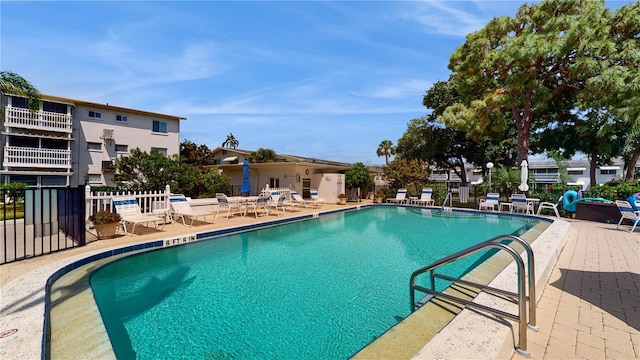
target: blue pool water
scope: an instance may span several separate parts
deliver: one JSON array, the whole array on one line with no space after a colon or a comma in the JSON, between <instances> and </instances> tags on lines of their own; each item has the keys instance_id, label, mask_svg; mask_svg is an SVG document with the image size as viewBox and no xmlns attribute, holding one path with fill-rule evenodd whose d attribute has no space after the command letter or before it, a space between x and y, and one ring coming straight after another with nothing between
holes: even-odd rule
<instances>
[{"instance_id":1,"label":"blue pool water","mask_svg":"<svg viewBox=\"0 0 640 360\"><path fill-rule=\"evenodd\" d=\"M538 222L529 219L492 216L444 214L422 212L418 209L378 206L260 230L145 253L118 260L94 272L90 282L115 352L120 359L346 359L409 315L409 277L414 270L447 255L499 234L519 234ZM448 274L462 274L478 257L449 269Z\"/></svg>"}]
</instances>

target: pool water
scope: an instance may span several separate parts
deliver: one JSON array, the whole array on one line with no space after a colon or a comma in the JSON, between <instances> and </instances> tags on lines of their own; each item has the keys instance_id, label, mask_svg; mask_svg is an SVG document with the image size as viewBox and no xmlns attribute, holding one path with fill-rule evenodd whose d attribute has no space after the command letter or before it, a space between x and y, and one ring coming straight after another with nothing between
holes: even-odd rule
<instances>
[{"instance_id":1,"label":"pool water","mask_svg":"<svg viewBox=\"0 0 640 360\"><path fill-rule=\"evenodd\" d=\"M117 357L124 359L346 359L409 315L409 277L413 271L438 259L499 234L520 234L538 221L519 217L449 214L392 206L377 206L355 211L323 216L319 218L140 254L115 261L94 272L91 277L91 286ZM479 257L471 257L448 267L447 274L461 275Z\"/></svg>"}]
</instances>

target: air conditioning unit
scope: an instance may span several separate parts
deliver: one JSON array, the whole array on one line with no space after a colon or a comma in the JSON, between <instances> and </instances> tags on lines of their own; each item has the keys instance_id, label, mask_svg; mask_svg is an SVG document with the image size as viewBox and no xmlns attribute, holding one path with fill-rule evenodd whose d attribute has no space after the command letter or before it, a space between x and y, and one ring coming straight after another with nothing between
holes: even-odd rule
<instances>
[{"instance_id":1,"label":"air conditioning unit","mask_svg":"<svg viewBox=\"0 0 640 360\"><path fill-rule=\"evenodd\" d=\"M102 161L102 171L106 172L110 172L115 170L115 164L113 161L109 160L105 161Z\"/></svg>"},{"instance_id":2,"label":"air conditioning unit","mask_svg":"<svg viewBox=\"0 0 640 360\"><path fill-rule=\"evenodd\" d=\"M103 129L103 133L102 138L105 140L112 140L114 136L114 130L112 129Z\"/></svg>"}]
</instances>

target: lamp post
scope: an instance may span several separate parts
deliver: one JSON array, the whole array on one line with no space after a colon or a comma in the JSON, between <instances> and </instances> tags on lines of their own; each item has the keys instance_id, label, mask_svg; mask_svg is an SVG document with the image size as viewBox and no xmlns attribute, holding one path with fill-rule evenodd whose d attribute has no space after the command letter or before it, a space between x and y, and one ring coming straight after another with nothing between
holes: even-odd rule
<instances>
[{"instance_id":1,"label":"lamp post","mask_svg":"<svg viewBox=\"0 0 640 360\"><path fill-rule=\"evenodd\" d=\"M494 166L495 165L491 162L488 162L486 165L486 166L488 170L488 174L489 188L489 193L491 190L491 175L492 169Z\"/></svg>"}]
</instances>

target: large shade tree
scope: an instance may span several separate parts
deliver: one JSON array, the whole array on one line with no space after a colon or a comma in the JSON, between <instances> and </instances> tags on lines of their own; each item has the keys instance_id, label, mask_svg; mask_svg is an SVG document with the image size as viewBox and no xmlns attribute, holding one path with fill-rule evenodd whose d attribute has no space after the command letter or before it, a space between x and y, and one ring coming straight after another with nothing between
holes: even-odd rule
<instances>
[{"instance_id":1,"label":"large shade tree","mask_svg":"<svg viewBox=\"0 0 640 360\"><path fill-rule=\"evenodd\" d=\"M619 107L622 101L610 94L629 94L630 84L638 82L631 78L633 72L620 70L631 65L627 59L638 54L632 52L619 51L629 45L631 33L617 32L626 39L617 38L610 32L612 20L616 18L604 5L603 1L568 0L564 1L544 1L538 4L522 6L513 18L505 16L493 19L482 29L467 36L466 42L456 50L451 57L449 67L458 78L457 85L462 101L447 108L441 118L446 124L466 132L477 138L488 132L500 132L507 129L509 120L514 122L517 130L518 150L518 163L528 158L531 128L536 117L551 121L552 117L545 118L545 114L557 111L549 107L560 99L571 99L592 101L598 93L598 82L607 86L608 107ZM505 110L510 113L511 119L504 116Z\"/></svg>"},{"instance_id":2,"label":"large shade tree","mask_svg":"<svg viewBox=\"0 0 640 360\"><path fill-rule=\"evenodd\" d=\"M26 98L30 110L35 111L39 110L41 102L41 96L38 90L31 83L21 76L10 71L1 70L0 73L0 91L5 94L15 95Z\"/></svg>"}]
</instances>

